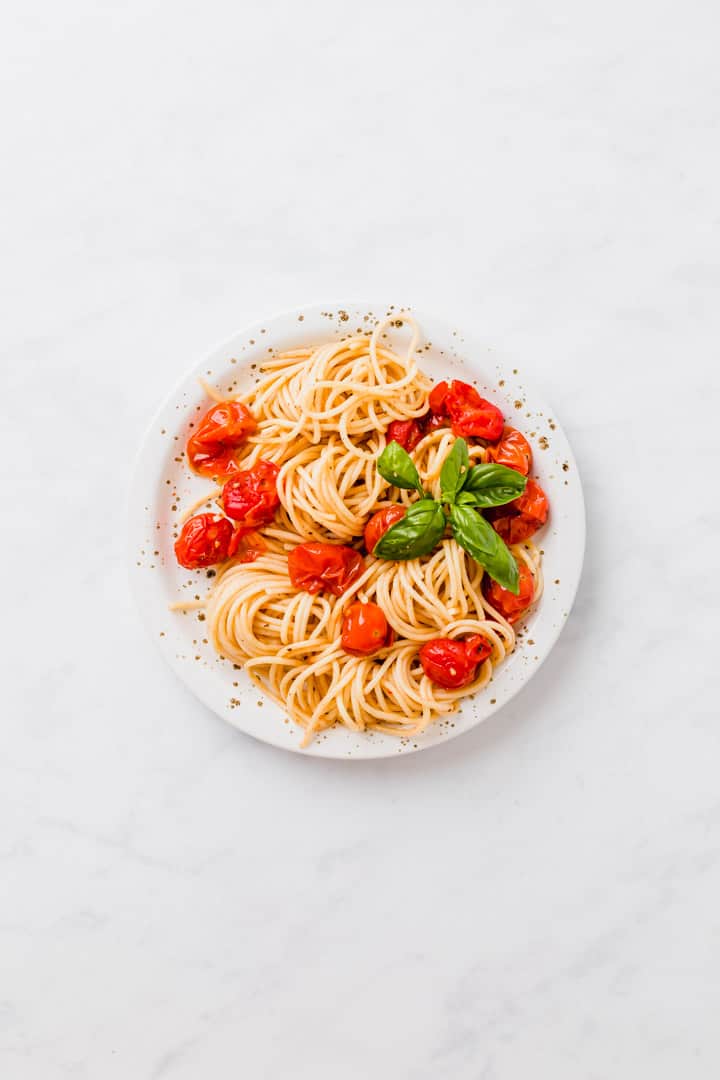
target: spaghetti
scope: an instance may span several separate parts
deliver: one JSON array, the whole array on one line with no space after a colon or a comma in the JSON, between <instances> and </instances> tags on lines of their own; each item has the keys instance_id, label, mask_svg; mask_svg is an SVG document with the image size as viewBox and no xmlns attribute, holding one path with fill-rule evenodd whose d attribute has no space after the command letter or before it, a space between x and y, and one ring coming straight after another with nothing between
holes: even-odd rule
<instances>
[{"instance_id":1,"label":"spaghetti","mask_svg":"<svg viewBox=\"0 0 720 1080\"><path fill-rule=\"evenodd\" d=\"M278 506L273 518L259 528L251 562L229 558L220 568L204 603L210 640L221 656L243 666L251 678L303 729L303 746L318 732L339 723L355 731L373 730L404 737L417 735L438 718L451 713L462 698L487 686L494 668L515 648L514 618L493 604L483 567L451 536L445 536L431 553L398 561L366 554L359 574L338 596L327 590L311 592L294 587L288 567L288 552L307 541L347 545L361 552L363 531L372 515L398 503L406 510L414 499L411 491L394 487L378 472L378 458L387 446L389 425L415 421L418 440L410 454L426 494L441 499L440 469L456 442L456 416L439 413L432 425L423 425L433 384L416 366L417 327L405 316L414 333L405 356L385 344L387 323L378 324L371 335L357 334L339 342L277 354L263 365L263 377L254 390L235 400L254 416L256 426L235 453L237 470L250 471L261 462L276 465ZM418 654L423 645L439 638L462 641L481 634L488 652L462 687L440 686L427 674ZM370 655L353 655L344 648L340 633L349 604L377 604L390 628L387 640ZM528 537L509 546L530 584L523 611L542 593L541 555ZM468 446L469 466L492 463L497 445L478 438ZM207 386L213 401L226 400ZM220 486L208 498L221 495Z\"/></svg>"}]
</instances>

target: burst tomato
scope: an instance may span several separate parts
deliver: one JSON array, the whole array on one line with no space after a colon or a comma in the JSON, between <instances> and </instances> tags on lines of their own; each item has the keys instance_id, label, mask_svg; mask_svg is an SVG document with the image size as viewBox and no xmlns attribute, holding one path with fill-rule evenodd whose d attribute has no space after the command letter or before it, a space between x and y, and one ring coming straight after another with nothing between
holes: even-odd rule
<instances>
[{"instance_id":1,"label":"burst tomato","mask_svg":"<svg viewBox=\"0 0 720 1080\"><path fill-rule=\"evenodd\" d=\"M313 541L298 545L289 552L288 559L288 569L291 582L294 587L314 594L322 590L340 596L362 572L364 565L361 555L351 547Z\"/></svg>"},{"instance_id":2,"label":"burst tomato","mask_svg":"<svg viewBox=\"0 0 720 1080\"><path fill-rule=\"evenodd\" d=\"M463 641L444 638L433 639L424 644L419 651L420 660L425 674L436 684L447 689L458 689L472 682L475 678L477 665L486 659L492 652L490 643L481 634L474 634Z\"/></svg>"},{"instance_id":3,"label":"burst tomato","mask_svg":"<svg viewBox=\"0 0 720 1080\"><path fill-rule=\"evenodd\" d=\"M279 498L276 484L279 468L272 462L261 460L252 469L236 472L224 485L222 497L223 509L229 517L239 522L250 531L271 521L279 504Z\"/></svg>"},{"instance_id":4,"label":"burst tomato","mask_svg":"<svg viewBox=\"0 0 720 1080\"><path fill-rule=\"evenodd\" d=\"M511 623L516 622L531 604L534 591L534 581L532 573L524 561L518 561L519 579L519 592L517 596L494 581L486 575L483 584L483 592L490 604Z\"/></svg>"},{"instance_id":5,"label":"burst tomato","mask_svg":"<svg viewBox=\"0 0 720 1080\"><path fill-rule=\"evenodd\" d=\"M201 419L197 428L188 440L187 454L190 465L198 473L205 476L225 476L237 470L234 452L256 429L256 422L251 412L241 403L233 401L227 401L214 404Z\"/></svg>"},{"instance_id":6,"label":"burst tomato","mask_svg":"<svg viewBox=\"0 0 720 1080\"><path fill-rule=\"evenodd\" d=\"M267 544L259 533L254 531L246 533L242 530L236 527L236 534L242 534L238 536L236 556L236 561L242 563L248 563L254 561L267 551Z\"/></svg>"},{"instance_id":7,"label":"burst tomato","mask_svg":"<svg viewBox=\"0 0 720 1080\"><path fill-rule=\"evenodd\" d=\"M391 643L394 636L380 607L372 602L363 603L358 601L349 605L343 617L341 640L343 650L351 655L364 656L369 655Z\"/></svg>"},{"instance_id":8,"label":"burst tomato","mask_svg":"<svg viewBox=\"0 0 720 1080\"><path fill-rule=\"evenodd\" d=\"M532 451L528 442L522 433L516 429L508 426L503 429L501 440L488 448L488 452L490 460L519 472L524 476L528 476L532 465Z\"/></svg>"},{"instance_id":9,"label":"burst tomato","mask_svg":"<svg viewBox=\"0 0 720 1080\"><path fill-rule=\"evenodd\" d=\"M397 504L395 504L384 508L374 514L365 526L364 535L365 544L367 552L371 554L380 539L390 527L405 516L406 508Z\"/></svg>"},{"instance_id":10,"label":"burst tomato","mask_svg":"<svg viewBox=\"0 0 720 1080\"><path fill-rule=\"evenodd\" d=\"M411 452L423 438L423 431L420 423L415 420L408 420L406 421L394 421L390 423L386 434L388 443L395 441L407 451Z\"/></svg>"},{"instance_id":11,"label":"burst tomato","mask_svg":"<svg viewBox=\"0 0 720 1080\"><path fill-rule=\"evenodd\" d=\"M549 505L547 497L537 481L530 479L522 496L504 506L495 509L488 514L494 528L507 544L515 544L525 541L544 525L548 517Z\"/></svg>"},{"instance_id":12,"label":"burst tomato","mask_svg":"<svg viewBox=\"0 0 720 1080\"><path fill-rule=\"evenodd\" d=\"M441 381L435 385L429 395L428 404L430 409L433 414L442 416L446 414L446 399L450 388L447 381Z\"/></svg>"},{"instance_id":13,"label":"burst tomato","mask_svg":"<svg viewBox=\"0 0 720 1080\"><path fill-rule=\"evenodd\" d=\"M450 383L443 381L435 386L429 396L429 405L433 414L440 417L449 417L452 431L457 437L473 436L497 442L501 435L503 427L503 417L501 411L494 405L482 397L474 387L460 380L454 380Z\"/></svg>"},{"instance_id":14,"label":"burst tomato","mask_svg":"<svg viewBox=\"0 0 720 1080\"><path fill-rule=\"evenodd\" d=\"M201 514L192 517L184 523L181 533L174 546L177 560L180 565L188 569L194 569L210 566L224 561L235 554L240 539L238 532L227 518L214 514Z\"/></svg>"}]
</instances>

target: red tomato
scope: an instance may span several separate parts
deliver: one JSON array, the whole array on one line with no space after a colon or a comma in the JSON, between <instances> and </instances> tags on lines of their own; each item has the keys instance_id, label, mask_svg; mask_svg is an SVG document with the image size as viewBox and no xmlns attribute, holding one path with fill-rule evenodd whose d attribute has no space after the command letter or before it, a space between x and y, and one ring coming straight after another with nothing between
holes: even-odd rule
<instances>
[{"instance_id":1,"label":"red tomato","mask_svg":"<svg viewBox=\"0 0 720 1080\"><path fill-rule=\"evenodd\" d=\"M519 577L519 595L515 595L501 586L486 575L483 585L483 591L489 603L512 624L521 617L532 601L534 590L534 581L532 573L524 561L518 561Z\"/></svg>"},{"instance_id":2,"label":"red tomato","mask_svg":"<svg viewBox=\"0 0 720 1080\"><path fill-rule=\"evenodd\" d=\"M475 679L477 665L487 658L492 652L490 643L480 634L475 634L463 641L444 638L434 639L424 644L419 651L420 660L425 674L436 684L447 689L458 689L470 683Z\"/></svg>"},{"instance_id":3,"label":"red tomato","mask_svg":"<svg viewBox=\"0 0 720 1080\"><path fill-rule=\"evenodd\" d=\"M350 604L343 616L341 640L343 650L352 655L365 656L373 653L389 644L394 636L380 607L373 603L363 603L358 601Z\"/></svg>"},{"instance_id":4,"label":"red tomato","mask_svg":"<svg viewBox=\"0 0 720 1080\"><path fill-rule=\"evenodd\" d=\"M231 542L230 556L236 553L238 562L243 563L253 562L259 557L267 551L267 545L261 535L254 531L246 533L241 529L236 527L234 538L236 545L236 550L232 551L233 545Z\"/></svg>"},{"instance_id":5,"label":"red tomato","mask_svg":"<svg viewBox=\"0 0 720 1080\"><path fill-rule=\"evenodd\" d=\"M503 427L503 415L497 407L481 397L475 388L460 380L454 380L449 384L444 381L435 386L429 397L430 410L437 416L446 416L450 417L452 433L459 437L474 436L496 442L500 437Z\"/></svg>"},{"instance_id":6,"label":"red tomato","mask_svg":"<svg viewBox=\"0 0 720 1080\"><path fill-rule=\"evenodd\" d=\"M339 596L348 588L364 569L363 557L351 547L313 541L298 545L289 552L288 559L288 567L291 583L296 588L313 594L323 590Z\"/></svg>"},{"instance_id":7,"label":"red tomato","mask_svg":"<svg viewBox=\"0 0 720 1080\"><path fill-rule=\"evenodd\" d=\"M237 470L233 451L246 440L247 436L256 430L256 422L251 412L243 405L233 400L214 404L200 421L196 431L190 436L187 446L187 454L190 465L198 473L205 476L224 476Z\"/></svg>"},{"instance_id":8,"label":"red tomato","mask_svg":"<svg viewBox=\"0 0 720 1080\"><path fill-rule=\"evenodd\" d=\"M223 508L228 517L241 522L249 531L271 521L279 504L276 482L279 469L274 463L261 460L251 469L237 472L225 483L222 496Z\"/></svg>"},{"instance_id":9,"label":"red tomato","mask_svg":"<svg viewBox=\"0 0 720 1080\"><path fill-rule=\"evenodd\" d=\"M366 550L371 554L380 539L390 527L405 516L406 508L398 504L395 504L384 508L374 514L365 526L364 535Z\"/></svg>"},{"instance_id":10,"label":"red tomato","mask_svg":"<svg viewBox=\"0 0 720 1080\"><path fill-rule=\"evenodd\" d=\"M524 476L528 476L532 463L532 450L524 435L516 429L508 426L503 429L501 440L494 445L489 447L488 451L490 460L519 472Z\"/></svg>"},{"instance_id":11,"label":"red tomato","mask_svg":"<svg viewBox=\"0 0 720 1080\"><path fill-rule=\"evenodd\" d=\"M534 534L547 521L549 506L547 497L537 481L530 479L522 496L506 505L492 510L488 515L495 529L507 544L521 543Z\"/></svg>"},{"instance_id":12,"label":"red tomato","mask_svg":"<svg viewBox=\"0 0 720 1080\"><path fill-rule=\"evenodd\" d=\"M407 451L411 452L423 438L423 431L419 422L415 420L410 420L406 421L394 421L390 423L386 433L388 443L395 441Z\"/></svg>"},{"instance_id":13,"label":"red tomato","mask_svg":"<svg viewBox=\"0 0 720 1080\"><path fill-rule=\"evenodd\" d=\"M227 518L214 514L201 514L192 517L184 523L181 533L174 546L178 563L188 569L193 569L210 566L224 561L235 553L239 539L232 524Z\"/></svg>"},{"instance_id":14,"label":"red tomato","mask_svg":"<svg viewBox=\"0 0 720 1080\"><path fill-rule=\"evenodd\" d=\"M446 398L449 391L449 385L447 381L442 381L435 385L429 396L428 403L431 413L438 415L443 415L447 413L446 404Z\"/></svg>"}]
</instances>

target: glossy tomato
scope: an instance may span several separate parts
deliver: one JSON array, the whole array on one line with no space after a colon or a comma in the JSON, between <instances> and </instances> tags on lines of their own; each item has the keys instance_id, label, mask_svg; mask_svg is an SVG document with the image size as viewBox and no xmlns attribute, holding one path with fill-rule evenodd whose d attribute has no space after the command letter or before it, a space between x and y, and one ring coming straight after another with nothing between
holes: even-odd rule
<instances>
[{"instance_id":1,"label":"glossy tomato","mask_svg":"<svg viewBox=\"0 0 720 1080\"><path fill-rule=\"evenodd\" d=\"M522 496L506 505L490 511L488 516L497 532L507 544L521 543L533 535L547 520L549 509L548 498L536 480L528 480L525 491Z\"/></svg>"},{"instance_id":2,"label":"glossy tomato","mask_svg":"<svg viewBox=\"0 0 720 1080\"><path fill-rule=\"evenodd\" d=\"M483 591L489 603L503 616L511 623L516 622L531 604L534 591L534 581L532 573L524 561L518 561L519 579L519 592L517 596L494 581L486 575L483 584Z\"/></svg>"},{"instance_id":3,"label":"glossy tomato","mask_svg":"<svg viewBox=\"0 0 720 1080\"><path fill-rule=\"evenodd\" d=\"M496 442L500 438L503 428L503 415L497 407L482 397L474 387L460 380L454 380L449 384L444 381L435 386L429 396L429 404L431 411L438 417L449 417L453 434L464 437L474 436Z\"/></svg>"},{"instance_id":4,"label":"glossy tomato","mask_svg":"<svg viewBox=\"0 0 720 1080\"><path fill-rule=\"evenodd\" d=\"M242 529L236 527L236 534L238 537L237 550L235 554L236 561L242 563L249 563L254 561L267 551L267 545L262 536L257 532L253 531L245 533Z\"/></svg>"},{"instance_id":5,"label":"glossy tomato","mask_svg":"<svg viewBox=\"0 0 720 1080\"><path fill-rule=\"evenodd\" d=\"M506 426L503 430L501 440L488 448L488 452L490 460L519 472L526 477L529 473L532 465L532 451L528 442L522 433L516 429Z\"/></svg>"},{"instance_id":6,"label":"glossy tomato","mask_svg":"<svg viewBox=\"0 0 720 1080\"><path fill-rule=\"evenodd\" d=\"M288 559L288 567L291 583L296 588L313 594L323 590L339 597L363 571L364 565L361 555L350 547L314 541L298 545L289 552Z\"/></svg>"},{"instance_id":7,"label":"glossy tomato","mask_svg":"<svg viewBox=\"0 0 720 1080\"><path fill-rule=\"evenodd\" d=\"M252 469L238 471L225 483L222 496L223 509L229 517L240 522L249 529L254 529L271 521L279 504L277 489L278 466L271 462L259 460Z\"/></svg>"},{"instance_id":8,"label":"glossy tomato","mask_svg":"<svg viewBox=\"0 0 720 1080\"><path fill-rule=\"evenodd\" d=\"M343 650L352 655L362 656L369 655L390 644L394 635L380 606L370 602L364 603L358 601L350 604L344 614L342 626L341 642Z\"/></svg>"},{"instance_id":9,"label":"glossy tomato","mask_svg":"<svg viewBox=\"0 0 720 1080\"><path fill-rule=\"evenodd\" d=\"M252 414L243 404L233 401L227 401L214 404L201 419L197 428L188 440L187 453L190 465L198 473L205 476L225 476L237 470L234 452L256 429L256 421Z\"/></svg>"},{"instance_id":10,"label":"glossy tomato","mask_svg":"<svg viewBox=\"0 0 720 1080\"><path fill-rule=\"evenodd\" d=\"M367 523L364 532L364 539L367 552L371 554L380 539L390 527L405 516L406 508L398 504L395 504L384 508L374 514Z\"/></svg>"},{"instance_id":11,"label":"glossy tomato","mask_svg":"<svg viewBox=\"0 0 720 1080\"><path fill-rule=\"evenodd\" d=\"M405 421L394 421L390 423L386 434L388 443L395 441L407 451L411 452L423 438L423 431L421 425L418 421L413 419Z\"/></svg>"},{"instance_id":12,"label":"glossy tomato","mask_svg":"<svg viewBox=\"0 0 720 1080\"><path fill-rule=\"evenodd\" d=\"M486 659L492 652L491 644L481 634L474 634L464 640L456 640L445 638L434 639L424 644L419 651L420 660L425 674L436 684L447 689L458 689L472 682L476 675L477 665Z\"/></svg>"},{"instance_id":13,"label":"glossy tomato","mask_svg":"<svg viewBox=\"0 0 720 1080\"><path fill-rule=\"evenodd\" d=\"M194 569L210 566L224 561L235 554L240 539L238 532L227 518L214 514L199 514L186 521L174 546L177 560L180 565L188 569Z\"/></svg>"},{"instance_id":14,"label":"glossy tomato","mask_svg":"<svg viewBox=\"0 0 720 1080\"><path fill-rule=\"evenodd\" d=\"M447 414L446 401L447 396L450 387L448 381L441 381L435 385L429 396L428 403L431 413L442 416Z\"/></svg>"}]
</instances>

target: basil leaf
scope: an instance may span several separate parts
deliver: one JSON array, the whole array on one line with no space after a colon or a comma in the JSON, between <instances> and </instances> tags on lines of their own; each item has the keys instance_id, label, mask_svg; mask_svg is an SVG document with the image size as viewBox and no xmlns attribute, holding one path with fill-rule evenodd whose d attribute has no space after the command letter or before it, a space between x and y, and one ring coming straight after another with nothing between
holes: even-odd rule
<instances>
[{"instance_id":1,"label":"basil leaf","mask_svg":"<svg viewBox=\"0 0 720 1080\"><path fill-rule=\"evenodd\" d=\"M474 509L460 505L453 505L450 510L450 522L455 539L475 560L483 566L491 578L515 595L519 593L519 573L516 561L508 547L486 519Z\"/></svg>"},{"instance_id":2,"label":"basil leaf","mask_svg":"<svg viewBox=\"0 0 720 1080\"><path fill-rule=\"evenodd\" d=\"M525 490L527 479L516 471L498 464L488 463L473 466L469 471L463 487L463 494L470 492L473 496L473 505L480 507L489 507L502 505L519 497ZM463 504L469 504L469 499L463 499Z\"/></svg>"},{"instance_id":3,"label":"basil leaf","mask_svg":"<svg viewBox=\"0 0 720 1080\"><path fill-rule=\"evenodd\" d=\"M378 459L377 468L381 476L394 486L408 490L417 489L422 496L424 494L417 469L409 455L396 441L388 443Z\"/></svg>"},{"instance_id":4,"label":"basil leaf","mask_svg":"<svg viewBox=\"0 0 720 1080\"><path fill-rule=\"evenodd\" d=\"M463 438L457 438L450 452L444 462L440 473L441 491L441 498L443 502L453 503L462 487L468 475L469 465L469 458L467 444Z\"/></svg>"},{"instance_id":5,"label":"basil leaf","mask_svg":"<svg viewBox=\"0 0 720 1080\"><path fill-rule=\"evenodd\" d=\"M431 499L424 498L412 504L408 509L404 517L389 528L380 539L373 550L375 556L383 559L404 560L415 558L430 553L442 538L445 532L446 520L441 504Z\"/></svg>"}]
</instances>

